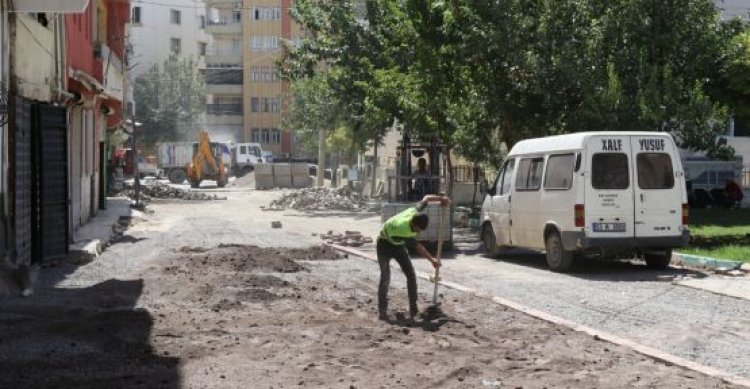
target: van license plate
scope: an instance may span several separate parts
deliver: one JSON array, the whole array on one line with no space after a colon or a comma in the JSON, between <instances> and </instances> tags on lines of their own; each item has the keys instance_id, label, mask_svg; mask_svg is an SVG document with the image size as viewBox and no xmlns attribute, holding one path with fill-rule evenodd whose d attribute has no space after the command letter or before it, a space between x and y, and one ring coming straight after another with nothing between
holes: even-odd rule
<instances>
[{"instance_id":1,"label":"van license plate","mask_svg":"<svg viewBox=\"0 0 750 389\"><path fill-rule=\"evenodd\" d=\"M626 232L626 223L593 223L593 232Z\"/></svg>"}]
</instances>

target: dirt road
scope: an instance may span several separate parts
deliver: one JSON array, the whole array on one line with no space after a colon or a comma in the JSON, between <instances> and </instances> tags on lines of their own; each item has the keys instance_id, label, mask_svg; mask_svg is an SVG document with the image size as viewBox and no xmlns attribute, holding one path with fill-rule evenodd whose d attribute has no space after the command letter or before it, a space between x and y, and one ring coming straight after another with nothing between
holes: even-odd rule
<instances>
[{"instance_id":1,"label":"dirt road","mask_svg":"<svg viewBox=\"0 0 750 389\"><path fill-rule=\"evenodd\" d=\"M329 249L312 247L321 240L311 235L316 231L344 230L357 219L367 234L377 229L377 215L364 215L327 217L260 212L257 207L279 194L272 192L230 193L227 201L202 203L154 202L152 214L132 225L121 242L109 248L98 260L84 266L60 265L44 269L37 292L30 298L0 298L0 387L59 387L280 388L301 387L344 388L597 387L715 388L732 386L685 369L666 365L626 349L529 317L485 300L446 289L443 309L451 315L438 321L410 325L397 317L406 306L405 284L399 271L394 271L390 297L396 314L391 324L375 319L377 266L368 260L340 257ZM422 308L426 304L429 285L420 281ZM272 229L270 221L282 221L282 229Z\"/></svg>"}]
</instances>

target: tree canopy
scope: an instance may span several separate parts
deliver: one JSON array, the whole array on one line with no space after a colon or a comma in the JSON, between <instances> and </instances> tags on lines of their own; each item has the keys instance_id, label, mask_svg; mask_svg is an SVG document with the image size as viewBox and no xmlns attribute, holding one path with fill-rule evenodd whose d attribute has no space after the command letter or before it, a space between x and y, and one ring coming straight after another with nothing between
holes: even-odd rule
<instances>
[{"instance_id":1,"label":"tree canopy","mask_svg":"<svg viewBox=\"0 0 750 389\"><path fill-rule=\"evenodd\" d=\"M143 124L139 131L139 140L147 144L153 144L162 141L176 141L194 139L200 126L201 115L205 112L205 87L202 77L198 74L197 65L192 59L180 58L173 56L161 65L155 64L145 73L137 78L134 83L134 99L136 107L136 119Z\"/></svg>"},{"instance_id":2,"label":"tree canopy","mask_svg":"<svg viewBox=\"0 0 750 389\"><path fill-rule=\"evenodd\" d=\"M737 36L737 24L722 23L712 0L615 0L604 2L581 0L538 1L498 0L489 2L429 0L384 0L350 1L298 0L290 12L309 34L299 47L287 46L287 54L281 62L282 74L297 83L321 73L343 123L360 145L371 139L379 139L395 117L414 135L437 136L471 161L496 163L500 144L510 147L523 138L590 130L670 131L682 147L724 156L731 151L716 142L716 136L725 131L729 99L719 97L746 93L747 40Z\"/></svg>"}]
</instances>

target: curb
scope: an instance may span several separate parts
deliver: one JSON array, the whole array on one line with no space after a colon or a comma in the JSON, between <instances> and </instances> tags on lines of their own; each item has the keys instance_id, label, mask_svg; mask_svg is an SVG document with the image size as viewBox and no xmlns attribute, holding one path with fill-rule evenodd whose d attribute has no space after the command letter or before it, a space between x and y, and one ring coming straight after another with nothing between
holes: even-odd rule
<instances>
[{"instance_id":1,"label":"curb","mask_svg":"<svg viewBox=\"0 0 750 389\"><path fill-rule=\"evenodd\" d=\"M724 371L697 363L635 342L615 335L573 322L531 307L503 298L485 293L453 282L439 281L441 285L486 299L536 318L580 332L587 334L598 340L602 340L628 348L638 353L655 359L668 365L673 364L712 377L720 379L727 383L750 388L750 379L738 376ZM366 259L377 261L372 255L352 248L330 244L326 244L337 250ZM422 272L416 272L417 277L430 280L430 275Z\"/></svg>"},{"instance_id":2,"label":"curb","mask_svg":"<svg viewBox=\"0 0 750 389\"><path fill-rule=\"evenodd\" d=\"M728 268L731 270L738 270L743 266L743 262L728 260L714 258L680 253L673 253L682 263L695 266L700 266L713 269L722 268Z\"/></svg>"}]
</instances>

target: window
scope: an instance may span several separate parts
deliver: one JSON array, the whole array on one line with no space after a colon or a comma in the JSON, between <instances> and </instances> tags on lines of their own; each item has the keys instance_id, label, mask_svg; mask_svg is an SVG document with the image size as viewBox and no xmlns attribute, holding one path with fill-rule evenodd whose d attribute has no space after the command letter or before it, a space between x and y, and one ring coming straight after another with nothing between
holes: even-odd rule
<instances>
[{"instance_id":1,"label":"window","mask_svg":"<svg viewBox=\"0 0 750 389\"><path fill-rule=\"evenodd\" d=\"M279 36L255 36L251 38L250 44L252 51L275 51L280 47L279 40Z\"/></svg>"},{"instance_id":2,"label":"window","mask_svg":"<svg viewBox=\"0 0 750 389\"><path fill-rule=\"evenodd\" d=\"M135 23L136 24L141 23L141 7L137 6L134 6L132 10L131 23Z\"/></svg>"},{"instance_id":3,"label":"window","mask_svg":"<svg viewBox=\"0 0 750 389\"><path fill-rule=\"evenodd\" d=\"M572 183L572 179L575 161L575 154L566 154L564 155L552 155L548 158L546 172L545 170L544 190L565 190L570 189Z\"/></svg>"},{"instance_id":4,"label":"window","mask_svg":"<svg viewBox=\"0 0 750 389\"><path fill-rule=\"evenodd\" d=\"M515 159L510 159L507 163L505 171L502 182L501 193L505 194L510 192L511 188L512 178L515 163Z\"/></svg>"},{"instance_id":5,"label":"window","mask_svg":"<svg viewBox=\"0 0 750 389\"><path fill-rule=\"evenodd\" d=\"M240 147L239 152L242 156L243 155L247 154L247 146L243 145L241 146Z\"/></svg>"},{"instance_id":6,"label":"window","mask_svg":"<svg viewBox=\"0 0 750 389\"><path fill-rule=\"evenodd\" d=\"M201 29L205 29L206 25L206 19L205 15L200 15L199 18L199 28Z\"/></svg>"},{"instance_id":7,"label":"window","mask_svg":"<svg viewBox=\"0 0 750 389\"><path fill-rule=\"evenodd\" d=\"M269 112L273 112L277 113L280 112L281 99L278 97L274 97L276 98L272 98L268 99L270 100Z\"/></svg>"},{"instance_id":8,"label":"window","mask_svg":"<svg viewBox=\"0 0 750 389\"><path fill-rule=\"evenodd\" d=\"M506 161L501 169L498 173L493 186L494 190L494 196L500 196L506 194L510 191L510 184L513 171L514 164L514 160L511 159Z\"/></svg>"},{"instance_id":9,"label":"window","mask_svg":"<svg viewBox=\"0 0 750 389\"><path fill-rule=\"evenodd\" d=\"M180 23L181 25L181 11L172 9L171 11L170 9L170 23L179 25Z\"/></svg>"},{"instance_id":10,"label":"window","mask_svg":"<svg viewBox=\"0 0 750 389\"><path fill-rule=\"evenodd\" d=\"M270 130L267 128L263 128L261 131L261 142L264 143L269 143L270 141Z\"/></svg>"},{"instance_id":11,"label":"window","mask_svg":"<svg viewBox=\"0 0 750 389\"><path fill-rule=\"evenodd\" d=\"M253 19L257 21L262 20L281 20L281 9L278 7L255 7L252 11Z\"/></svg>"},{"instance_id":12,"label":"window","mask_svg":"<svg viewBox=\"0 0 750 389\"><path fill-rule=\"evenodd\" d=\"M260 112L260 99L257 97L252 97L251 100L251 112Z\"/></svg>"},{"instance_id":13,"label":"window","mask_svg":"<svg viewBox=\"0 0 750 389\"><path fill-rule=\"evenodd\" d=\"M170 43L171 52L175 54L180 54L181 52L181 40L178 38L171 38Z\"/></svg>"},{"instance_id":14,"label":"window","mask_svg":"<svg viewBox=\"0 0 750 389\"><path fill-rule=\"evenodd\" d=\"M261 132L259 128L252 128L251 131L251 141L256 143L260 143L261 141Z\"/></svg>"},{"instance_id":15,"label":"window","mask_svg":"<svg viewBox=\"0 0 750 389\"><path fill-rule=\"evenodd\" d=\"M198 55L201 56L205 56L207 51L207 44L204 42L198 42Z\"/></svg>"},{"instance_id":16,"label":"window","mask_svg":"<svg viewBox=\"0 0 750 389\"><path fill-rule=\"evenodd\" d=\"M536 158L525 158L520 161L516 179L516 190L527 190L529 191L538 190L540 186L544 159L540 157Z\"/></svg>"},{"instance_id":17,"label":"window","mask_svg":"<svg viewBox=\"0 0 750 389\"><path fill-rule=\"evenodd\" d=\"M637 155L638 184L640 188L645 190L652 189L670 189L674 187L674 177L672 164L670 156L664 153L641 153Z\"/></svg>"},{"instance_id":18,"label":"window","mask_svg":"<svg viewBox=\"0 0 750 389\"><path fill-rule=\"evenodd\" d=\"M272 129L271 132L271 142L277 144L281 143L281 135L279 130L277 129Z\"/></svg>"},{"instance_id":19,"label":"window","mask_svg":"<svg viewBox=\"0 0 750 389\"><path fill-rule=\"evenodd\" d=\"M595 189L608 190L620 190L629 188L629 178L628 159L626 154L620 153L598 153L593 155L592 160L592 175L591 177L592 185Z\"/></svg>"},{"instance_id":20,"label":"window","mask_svg":"<svg viewBox=\"0 0 750 389\"><path fill-rule=\"evenodd\" d=\"M235 24L241 23L241 12L239 11L233 11L233 20Z\"/></svg>"}]
</instances>

